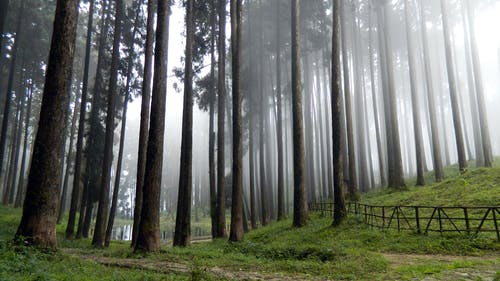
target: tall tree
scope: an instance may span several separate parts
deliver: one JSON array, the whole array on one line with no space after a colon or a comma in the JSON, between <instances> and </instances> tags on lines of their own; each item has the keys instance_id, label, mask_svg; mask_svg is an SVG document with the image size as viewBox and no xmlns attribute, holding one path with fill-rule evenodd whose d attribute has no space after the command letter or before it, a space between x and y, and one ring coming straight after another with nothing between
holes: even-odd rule
<instances>
[{"instance_id":1,"label":"tall tree","mask_svg":"<svg viewBox=\"0 0 500 281\"><path fill-rule=\"evenodd\" d=\"M376 133L378 157L381 186L385 187L387 184L384 159L382 147L381 128L382 127L379 120L378 100L377 95L377 89L375 81L375 77L376 65L375 67L376 56L375 49L373 45L373 38L372 23L373 13L370 8L369 15L369 26L370 30L369 35L369 45L370 67L370 74L372 93L372 102L373 106L374 118Z\"/></svg>"},{"instance_id":2,"label":"tall tree","mask_svg":"<svg viewBox=\"0 0 500 281\"><path fill-rule=\"evenodd\" d=\"M347 215L345 207L343 192L343 182L342 135L343 131L341 128L342 117L341 113L342 99L342 91L341 87L342 81L340 61L341 49L340 23L341 19L340 14L341 0L334 0L333 15L332 54L331 98L332 120L332 133L333 147L333 167L334 171L333 175L334 193L334 204L333 225L339 225L346 216Z\"/></svg>"},{"instance_id":3,"label":"tall tree","mask_svg":"<svg viewBox=\"0 0 500 281\"><path fill-rule=\"evenodd\" d=\"M90 0L89 15L87 26L87 32L84 67L82 91L81 96L80 113L78 127L76 151L73 184L69 214L65 235L67 239L73 238L76 218L76 214L80 197L81 173L82 163L83 143L85 123L87 103L90 59L90 55L92 39L93 20L95 0Z\"/></svg>"},{"instance_id":4,"label":"tall tree","mask_svg":"<svg viewBox=\"0 0 500 281\"><path fill-rule=\"evenodd\" d=\"M357 200L359 196L358 191L357 178L356 157L354 145L354 134L351 105L351 97L349 61L348 53L346 20L345 1L342 1L338 9L340 9L342 45L342 57L344 78L344 95L345 113L347 136L347 145L348 161L349 178L348 185L348 195L351 200Z\"/></svg>"},{"instance_id":5,"label":"tall tree","mask_svg":"<svg viewBox=\"0 0 500 281\"><path fill-rule=\"evenodd\" d=\"M62 181L62 191L59 206L57 222L59 224L61 223L65 210L66 206L69 178L71 168L72 158L73 153L72 153L74 141L74 136L76 129L76 125L78 113L78 108L80 104L80 94L77 94L75 98L75 102L72 115L71 122L71 127L69 137L70 137L69 148L66 158L66 167L64 177Z\"/></svg>"},{"instance_id":6,"label":"tall tree","mask_svg":"<svg viewBox=\"0 0 500 281\"><path fill-rule=\"evenodd\" d=\"M225 86L225 67L226 37L225 33L226 25L226 0L219 0L219 6L218 10L219 18L219 27L218 50L218 55L219 59L218 64L218 90L217 141L217 207L216 211L217 221L217 232L216 237L226 237L225 202L225 123Z\"/></svg>"},{"instance_id":7,"label":"tall tree","mask_svg":"<svg viewBox=\"0 0 500 281\"><path fill-rule=\"evenodd\" d=\"M302 96L302 85L301 78L302 72L300 58L300 52L299 15L299 0L291 0L291 8L292 50L292 100L293 144L294 182L294 203L293 226L297 227L301 227L306 225L308 218L308 214L306 196L307 197L304 173L304 132L302 106L303 97Z\"/></svg>"},{"instance_id":8,"label":"tall tree","mask_svg":"<svg viewBox=\"0 0 500 281\"><path fill-rule=\"evenodd\" d=\"M129 51L127 60L126 81L125 87L123 91L124 97L124 102L121 121L122 120L118 155L117 166L110 211L106 229L105 242L105 246L108 247L110 242L118 201L118 195L120 187L124 148L127 116L129 99L132 80L132 74L134 63L134 49L136 33L138 32L138 28L140 17L141 8L144 0L140 0L137 4L137 7L135 11L135 18L133 24L133 29L127 47Z\"/></svg>"},{"instance_id":9,"label":"tall tree","mask_svg":"<svg viewBox=\"0 0 500 281\"><path fill-rule=\"evenodd\" d=\"M148 12L146 27L147 31L146 35L146 39L144 59L144 71L142 85L141 115L139 137L138 159L137 168L136 188L134 212L134 220L132 234L132 241L131 246L134 246L137 238L141 216L141 211L143 203L143 190L146 164L148 139L148 129L150 117L151 82L154 40L154 19L155 1L151 0L148 0L147 7L147 14Z\"/></svg>"},{"instance_id":10,"label":"tall tree","mask_svg":"<svg viewBox=\"0 0 500 281\"><path fill-rule=\"evenodd\" d=\"M25 243L47 247L56 247L56 218L58 195L58 183L60 175L59 164L61 158L60 148L64 140L63 135L59 133L65 128L64 116L69 104L70 86L75 46L78 12L78 0L57 0L53 32L43 94L39 125L35 142L26 195L21 222L16 233L16 237L23 237Z\"/></svg>"},{"instance_id":11,"label":"tall tree","mask_svg":"<svg viewBox=\"0 0 500 281\"><path fill-rule=\"evenodd\" d=\"M484 159L484 166L488 167L492 167L493 158L492 160L491 142L487 117L487 112L485 104L484 90L481 66L479 55L476 32L474 13L469 0L464 0L462 1L467 11L467 16L470 38L470 45L472 57L472 62L475 85L477 100L481 137Z\"/></svg>"},{"instance_id":12,"label":"tall tree","mask_svg":"<svg viewBox=\"0 0 500 281\"><path fill-rule=\"evenodd\" d=\"M455 66L452 53L452 46L450 30L448 19L448 11L446 6L444 0L440 0L441 4L443 30L445 45L446 64L447 70L451 104L455 133L455 137L460 171L463 172L467 169L467 160L465 154L465 148L464 143L462 123L460 115L460 110L458 104L458 94L455 69Z\"/></svg>"},{"instance_id":13,"label":"tall tree","mask_svg":"<svg viewBox=\"0 0 500 281\"><path fill-rule=\"evenodd\" d=\"M276 86L277 119L276 130L277 138L278 160L277 165L278 163L278 215L277 219L280 220L285 217L285 208L284 203L285 199L284 194L284 179L283 146L283 131L282 126L283 122L282 109L282 102L281 79L281 43L280 38L281 34L280 21L280 9L281 1L276 0L276 79L277 83Z\"/></svg>"},{"instance_id":14,"label":"tall tree","mask_svg":"<svg viewBox=\"0 0 500 281\"><path fill-rule=\"evenodd\" d=\"M437 114L435 102L435 98L431 62L428 39L425 11L426 10L422 2L419 10L420 14L423 50L423 57L424 61L427 92L427 98L431 131L432 148L434 172L435 176L435 181L438 182L442 181L444 175L443 170L441 151L437 121Z\"/></svg>"},{"instance_id":15,"label":"tall tree","mask_svg":"<svg viewBox=\"0 0 500 281\"><path fill-rule=\"evenodd\" d=\"M25 173L27 157L28 147L29 128L31 115L33 94L33 81L30 81L30 84L28 88L28 101L25 120L23 147L22 159L21 163L18 188L16 196L15 206L16 208L21 207L24 200L25 188Z\"/></svg>"},{"instance_id":16,"label":"tall tree","mask_svg":"<svg viewBox=\"0 0 500 281\"><path fill-rule=\"evenodd\" d=\"M166 80L169 26L170 0L158 0L156 39L154 63L153 89L152 94L151 111L146 163L143 190L143 199L137 239L134 248L135 251L139 251L156 252L160 250L160 227L159 222L160 200L164 135L166 94ZM154 2L154 0L149 0L149 2Z\"/></svg>"},{"instance_id":17,"label":"tall tree","mask_svg":"<svg viewBox=\"0 0 500 281\"><path fill-rule=\"evenodd\" d=\"M416 64L414 50L414 41L412 35L411 36L412 31L410 23L410 14L409 1L405 0L404 4L405 16L406 38L407 46L410 81L411 95L413 119L414 134L415 140L416 161L417 169L417 178L416 185L421 186L425 185L424 172L424 157L422 133L422 128L420 118L420 111L417 88Z\"/></svg>"},{"instance_id":18,"label":"tall tree","mask_svg":"<svg viewBox=\"0 0 500 281\"><path fill-rule=\"evenodd\" d=\"M104 247L109 205L109 187L111 175L111 168L113 157L113 149L115 109L116 105L118 82L118 70L120 58L120 47L123 13L123 0L116 0L116 5L114 31L113 46L111 66L107 102L106 127L102 173L100 187L100 194L96 222L92 244L97 247Z\"/></svg>"},{"instance_id":19,"label":"tall tree","mask_svg":"<svg viewBox=\"0 0 500 281\"><path fill-rule=\"evenodd\" d=\"M22 25L24 17L21 14L24 9L25 5L25 0L21 0L16 26L16 34L14 44L12 48L11 54L11 58L7 83L7 89L3 113L2 124L0 139L0 179L2 174L4 158L7 145L7 137L9 125L9 116L12 105L12 94L13 90L14 78L15 73L17 64L16 64L19 47L22 36Z\"/></svg>"},{"instance_id":20,"label":"tall tree","mask_svg":"<svg viewBox=\"0 0 500 281\"><path fill-rule=\"evenodd\" d=\"M175 231L173 243L174 246L187 246L190 241L191 204L192 192L192 155L193 133L193 57L194 22L193 0L186 0L186 39L185 62L184 95L183 109L182 128L181 153L179 182L178 201L177 207Z\"/></svg>"},{"instance_id":21,"label":"tall tree","mask_svg":"<svg viewBox=\"0 0 500 281\"><path fill-rule=\"evenodd\" d=\"M388 96L386 101L387 107L385 108L389 115L390 131L389 137L391 141L387 142L389 147L388 151L391 155L391 165L389 165L389 186L395 188L400 188L405 186L402 161L401 146L399 130L398 112L397 107L397 97L394 73L394 55L392 51L392 41L391 34L388 29L390 25L386 12L390 9L390 6L384 3L381 6L379 11L383 21L384 40L385 48L386 70L388 91L387 96Z\"/></svg>"},{"instance_id":22,"label":"tall tree","mask_svg":"<svg viewBox=\"0 0 500 281\"><path fill-rule=\"evenodd\" d=\"M211 64L210 72L209 109L209 171L210 205L211 227L211 233L213 238L216 238L217 228L217 218L216 213L217 199L215 165L215 131L214 127L215 103L216 98L215 93L216 82L215 75L216 60L215 53L216 25L216 0L211 0L210 22L211 33L210 38L210 48Z\"/></svg>"},{"instance_id":23,"label":"tall tree","mask_svg":"<svg viewBox=\"0 0 500 281\"><path fill-rule=\"evenodd\" d=\"M241 105L242 97L241 93L240 74L241 46L241 16L242 4L241 0L231 0L230 4L231 18L231 29L232 79L233 83L232 88L233 110L233 154L232 183L232 197L231 216L230 241L241 241L244 235L243 222L243 165L242 160L243 156L242 145L243 147L242 132L242 114Z\"/></svg>"}]
</instances>

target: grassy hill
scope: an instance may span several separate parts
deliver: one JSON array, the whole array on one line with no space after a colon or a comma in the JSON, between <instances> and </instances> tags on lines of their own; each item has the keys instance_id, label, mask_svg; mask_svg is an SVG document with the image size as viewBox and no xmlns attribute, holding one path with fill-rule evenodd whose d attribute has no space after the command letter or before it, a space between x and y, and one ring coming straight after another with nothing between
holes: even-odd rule
<instances>
[{"instance_id":1,"label":"grassy hill","mask_svg":"<svg viewBox=\"0 0 500 281\"><path fill-rule=\"evenodd\" d=\"M413 186L403 190L396 190L390 189L376 190L363 195L361 201L366 204L385 205L418 205L441 206L496 206L500 205L500 167L492 168L481 168L470 170L464 173L446 179L439 183L435 183L421 187L415 187Z\"/></svg>"},{"instance_id":2,"label":"grassy hill","mask_svg":"<svg viewBox=\"0 0 500 281\"><path fill-rule=\"evenodd\" d=\"M466 280L500 280L500 243L492 236L467 237L458 235L442 236L438 234L419 235L408 232L381 231L365 226L359 218L350 217L338 228L331 228L332 219L313 212L307 226L300 229L292 228L290 219L273 223L266 227L249 232L242 243L231 243L224 239L198 243L186 248L174 248L165 244L159 254L145 256L132 253L127 242L114 241L109 249L92 249L89 241L59 241L59 251L54 254L14 245L11 241L20 218L20 211L7 207L0 207L0 280L420 280L430 276L435 280L460 280L467 276ZM361 202L384 205L402 204L437 205L498 205L500 196L500 168L476 169L438 183L423 187L411 187L402 191L380 190L363 195ZM62 232L64 225L57 228Z\"/></svg>"}]
</instances>

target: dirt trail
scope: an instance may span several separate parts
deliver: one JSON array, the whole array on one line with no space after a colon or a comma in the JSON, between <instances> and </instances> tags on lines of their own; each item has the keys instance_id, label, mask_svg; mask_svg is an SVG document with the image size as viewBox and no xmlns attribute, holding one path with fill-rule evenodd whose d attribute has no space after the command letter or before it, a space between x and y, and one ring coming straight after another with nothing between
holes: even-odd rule
<instances>
[{"instance_id":1,"label":"dirt trail","mask_svg":"<svg viewBox=\"0 0 500 281\"><path fill-rule=\"evenodd\" d=\"M139 269L163 273L172 273L184 275L192 275L194 271L201 272L226 280L246 280L250 281L259 280L265 280L276 281L280 280L291 281L311 280L315 281L326 280L304 276L289 276L276 273L253 272L244 270L236 271L231 269L215 267L200 267L195 269L188 265L169 261L159 261L143 259L120 258L110 257L105 257L72 249L62 249L63 252L69 256L86 260L90 260L106 266L133 269Z\"/></svg>"},{"instance_id":2,"label":"dirt trail","mask_svg":"<svg viewBox=\"0 0 500 281\"><path fill-rule=\"evenodd\" d=\"M471 263L475 263L479 265L471 267L455 268L443 271L438 274L433 274L422 279L417 278L413 280L430 281L454 281L458 280L471 281L481 280L486 281L497 281L498 272L500 272L500 255L480 256L464 256L442 255L407 254L391 253L383 253L383 256L390 262L390 266L394 269L405 266L417 266L427 264L434 262L446 265L450 265L455 262Z\"/></svg>"},{"instance_id":3,"label":"dirt trail","mask_svg":"<svg viewBox=\"0 0 500 281\"><path fill-rule=\"evenodd\" d=\"M329 280L324 278L317 278L304 275L298 276L283 275L278 273L256 272L216 267L202 267L194 268L188 264L166 261L126 258L106 257L76 249L61 249L64 253L72 257L88 260L107 266L134 269L139 269L163 273L171 273L191 276L195 272L209 275L220 279L229 280L265 280L276 281L280 280L289 281L312 280L312 281ZM486 256L481 257L471 256L433 255L405 254L395 253L381 253L390 263L391 272L395 272L398 268L406 266L417 266L431 263L448 264L455 262L464 262L481 263L486 261L485 265L462 268L456 268L443 271L437 274L430 274L428 277L411 279L411 280L434 281L454 281L458 280L473 281L477 280L492 281L497 281L496 276L497 272L500 272L500 255ZM391 280L398 280L398 276L390 275Z\"/></svg>"}]
</instances>

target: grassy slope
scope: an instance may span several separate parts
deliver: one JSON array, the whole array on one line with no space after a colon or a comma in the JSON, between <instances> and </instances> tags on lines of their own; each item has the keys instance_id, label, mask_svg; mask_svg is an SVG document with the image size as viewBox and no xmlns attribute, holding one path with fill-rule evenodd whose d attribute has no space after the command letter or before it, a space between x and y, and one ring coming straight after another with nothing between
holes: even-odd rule
<instances>
[{"instance_id":1,"label":"grassy slope","mask_svg":"<svg viewBox=\"0 0 500 281\"><path fill-rule=\"evenodd\" d=\"M411 187L404 191L397 191L389 189L377 190L369 193L363 196L362 201L364 203L380 205L416 205L439 206L496 206L500 205L500 167L492 168L481 168L470 170L463 174L448 178L440 183L435 183L422 187Z\"/></svg>"},{"instance_id":2,"label":"grassy slope","mask_svg":"<svg viewBox=\"0 0 500 281\"><path fill-rule=\"evenodd\" d=\"M330 228L331 220L314 213L307 227L300 229L292 229L290 220L274 223L267 227L247 233L244 242L235 244L222 240L197 244L187 248L172 248L166 245L160 254L144 257L133 254L125 242L113 242L111 248L106 250L97 250L90 247L90 241L59 241L60 248L75 248L83 255L105 256L118 259L125 258L143 258L150 262L182 262L201 274L200 281L209 278L202 268L220 267L235 271L274 273L296 276L354 280L409 280L428 276L441 277L458 268L500 271L500 244L488 235L470 239L458 236L442 237L436 234L427 236L408 233L384 232L364 226L357 218L350 218L339 228ZM8 241L13 236L20 217L20 211L0 206L0 280L76 280L187 280L189 275L162 275L148 271L104 267L95 263L74 258L62 253L46 253L15 246ZM377 204L472 205L498 205L500 196L500 168L473 170L438 184L396 192L386 190L372 192L362 197L363 202ZM394 265L394 261L387 257L386 253L395 253L410 257L411 262ZM453 261L444 261L440 258L423 257L412 258L414 254L454 255ZM464 255L472 255L478 258L468 259ZM57 228L62 233L64 226Z\"/></svg>"}]
</instances>

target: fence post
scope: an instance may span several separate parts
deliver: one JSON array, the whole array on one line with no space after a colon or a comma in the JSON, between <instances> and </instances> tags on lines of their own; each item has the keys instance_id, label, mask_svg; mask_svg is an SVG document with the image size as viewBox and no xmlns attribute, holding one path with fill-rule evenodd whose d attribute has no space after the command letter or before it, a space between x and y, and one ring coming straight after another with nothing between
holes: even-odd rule
<instances>
[{"instance_id":1,"label":"fence post","mask_svg":"<svg viewBox=\"0 0 500 281\"><path fill-rule=\"evenodd\" d=\"M438 212L438 217L440 232L442 236L443 230L442 225L441 212L441 208L437 208Z\"/></svg>"},{"instance_id":2,"label":"fence post","mask_svg":"<svg viewBox=\"0 0 500 281\"><path fill-rule=\"evenodd\" d=\"M470 224L469 220L468 211L467 207L464 207L463 209L464 215L466 226L466 230L469 235L470 232Z\"/></svg>"},{"instance_id":3,"label":"fence post","mask_svg":"<svg viewBox=\"0 0 500 281\"><path fill-rule=\"evenodd\" d=\"M419 218L419 208L417 205L415 208L415 215L416 223L417 233L420 234L421 232Z\"/></svg>"},{"instance_id":4,"label":"fence post","mask_svg":"<svg viewBox=\"0 0 500 281\"><path fill-rule=\"evenodd\" d=\"M382 229L386 228L385 227L385 217L386 219L385 214L385 206L382 206Z\"/></svg>"},{"instance_id":5,"label":"fence post","mask_svg":"<svg viewBox=\"0 0 500 281\"><path fill-rule=\"evenodd\" d=\"M493 219L496 232L497 236L497 240L500 241L500 236L499 227L497 222L496 213L497 210L495 209L492 210L493 215Z\"/></svg>"}]
</instances>

